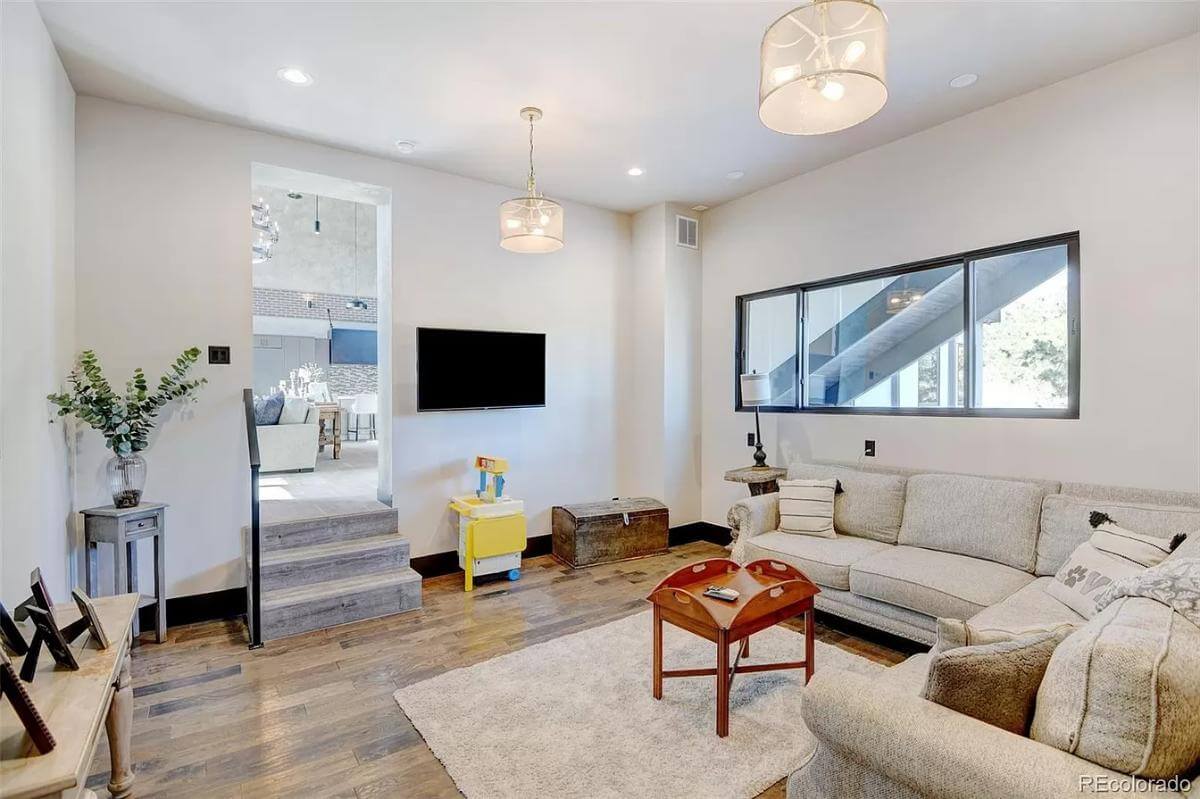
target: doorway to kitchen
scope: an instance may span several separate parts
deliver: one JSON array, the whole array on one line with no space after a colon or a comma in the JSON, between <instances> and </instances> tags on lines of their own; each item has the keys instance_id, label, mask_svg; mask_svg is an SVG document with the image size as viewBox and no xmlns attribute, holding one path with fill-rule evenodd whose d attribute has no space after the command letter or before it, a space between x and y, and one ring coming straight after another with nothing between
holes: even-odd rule
<instances>
[{"instance_id":1,"label":"doorway to kitchen","mask_svg":"<svg viewBox=\"0 0 1200 799\"><path fill-rule=\"evenodd\" d=\"M390 306L391 280L390 191L384 187L276 166L253 164L251 201L256 219L252 252L254 412L261 464L259 481L261 520L264 524L382 509L391 505L390 386Z\"/></svg>"}]
</instances>

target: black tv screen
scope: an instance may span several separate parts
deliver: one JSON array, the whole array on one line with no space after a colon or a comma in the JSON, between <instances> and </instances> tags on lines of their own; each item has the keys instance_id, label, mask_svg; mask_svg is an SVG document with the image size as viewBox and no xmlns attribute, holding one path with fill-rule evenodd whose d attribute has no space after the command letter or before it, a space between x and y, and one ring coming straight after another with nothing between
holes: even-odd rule
<instances>
[{"instance_id":1,"label":"black tv screen","mask_svg":"<svg viewBox=\"0 0 1200 799\"><path fill-rule=\"evenodd\" d=\"M371 330L340 328L335 328L331 330L330 341L330 364L365 364L376 365L378 360L377 351L377 335L375 330Z\"/></svg>"},{"instance_id":2,"label":"black tv screen","mask_svg":"<svg viewBox=\"0 0 1200 799\"><path fill-rule=\"evenodd\" d=\"M431 411L534 407L545 406L545 334L432 328L417 328L417 411Z\"/></svg>"}]
</instances>

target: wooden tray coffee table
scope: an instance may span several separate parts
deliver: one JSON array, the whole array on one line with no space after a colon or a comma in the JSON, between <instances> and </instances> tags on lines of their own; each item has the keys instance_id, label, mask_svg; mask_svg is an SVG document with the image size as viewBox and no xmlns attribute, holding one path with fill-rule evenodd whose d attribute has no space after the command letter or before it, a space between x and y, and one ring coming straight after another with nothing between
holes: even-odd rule
<instances>
[{"instance_id":1,"label":"wooden tray coffee table","mask_svg":"<svg viewBox=\"0 0 1200 799\"><path fill-rule=\"evenodd\" d=\"M735 674L785 669L805 668L805 682L812 678L814 667L814 620L813 599L821 590L801 572L788 564L768 559L751 562L743 567L729 559L713 558L686 566L665 577L647 598L653 607L653 697L661 700L663 678L715 676L717 690L716 732L720 738L728 735L730 688ZM742 665L741 658L749 656L750 635L800 614L805 616L805 657L804 661ZM716 643L716 668L662 670L662 625L664 621ZM707 597L702 594L710 586L734 588L741 595L734 603ZM729 661L729 645L740 641L741 645L732 665Z\"/></svg>"}]
</instances>

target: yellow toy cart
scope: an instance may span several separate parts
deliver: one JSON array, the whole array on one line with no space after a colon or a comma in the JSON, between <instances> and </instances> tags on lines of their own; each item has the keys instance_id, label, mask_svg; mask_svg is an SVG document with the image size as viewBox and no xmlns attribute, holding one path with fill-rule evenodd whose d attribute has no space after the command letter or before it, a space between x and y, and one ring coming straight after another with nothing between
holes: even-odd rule
<instances>
[{"instance_id":1,"label":"yellow toy cart","mask_svg":"<svg viewBox=\"0 0 1200 799\"><path fill-rule=\"evenodd\" d=\"M491 502L473 495L453 496L449 507L459 514L459 540L458 551L459 565L464 571L464 591L471 592L475 575L506 572L509 580L518 580L520 576L521 554L526 546L526 519L523 512L523 501L509 498Z\"/></svg>"}]
</instances>

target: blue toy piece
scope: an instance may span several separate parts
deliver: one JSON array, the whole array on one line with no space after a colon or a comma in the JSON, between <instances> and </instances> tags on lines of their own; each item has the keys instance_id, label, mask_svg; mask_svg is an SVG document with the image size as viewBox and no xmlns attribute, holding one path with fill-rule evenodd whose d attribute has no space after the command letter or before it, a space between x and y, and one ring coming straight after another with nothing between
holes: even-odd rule
<instances>
[{"instance_id":1,"label":"blue toy piece","mask_svg":"<svg viewBox=\"0 0 1200 799\"><path fill-rule=\"evenodd\" d=\"M509 581L516 581L520 579L521 573L519 569L510 569L507 575Z\"/></svg>"}]
</instances>

